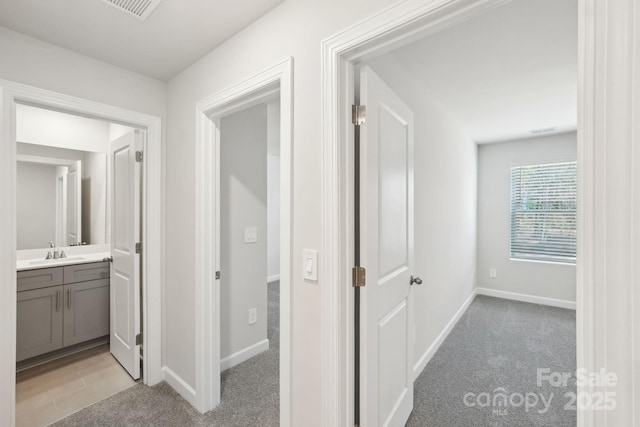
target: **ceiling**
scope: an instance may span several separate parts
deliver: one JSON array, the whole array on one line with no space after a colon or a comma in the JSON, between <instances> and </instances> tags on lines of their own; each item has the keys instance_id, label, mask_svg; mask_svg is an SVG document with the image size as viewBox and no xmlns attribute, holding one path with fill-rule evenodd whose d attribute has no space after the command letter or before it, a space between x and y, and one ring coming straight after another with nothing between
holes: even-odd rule
<instances>
[{"instance_id":1,"label":"ceiling","mask_svg":"<svg viewBox=\"0 0 640 427\"><path fill-rule=\"evenodd\" d=\"M391 53L401 64L445 110L449 112L478 144L534 136L532 130L555 128L549 133L560 133L575 130L577 126L577 0L516 0Z\"/></svg>"},{"instance_id":2,"label":"ceiling","mask_svg":"<svg viewBox=\"0 0 640 427\"><path fill-rule=\"evenodd\" d=\"M0 25L16 31L82 54L149 76L166 81L281 3L284 0L163 0L145 21L126 14L99 0L0 0Z\"/></svg>"}]
</instances>

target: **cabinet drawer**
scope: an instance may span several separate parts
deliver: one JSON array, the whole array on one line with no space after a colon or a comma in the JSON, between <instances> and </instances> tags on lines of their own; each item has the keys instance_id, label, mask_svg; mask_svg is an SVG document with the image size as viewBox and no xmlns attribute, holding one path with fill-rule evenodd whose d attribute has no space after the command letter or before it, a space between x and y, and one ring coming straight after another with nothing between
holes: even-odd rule
<instances>
[{"instance_id":1,"label":"cabinet drawer","mask_svg":"<svg viewBox=\"0 0 640 427\"><path fill-rule=\"evenodd\" d=\"M54 268L50 268L22 271L17 272L17 290L18 292L38 289L48 287L60 285L63 283L63 267L55 267Z\"/></svg>"},{"instance_id":2,"label":"cabinet drawer","mask_svg":"<svg viewBox=\"0 0 640 427\"><path fill-rule=\"evenodd\" d=\"M64 267L64 284L74 283L100 279L109 278L110 276L110 262L98 262L96 263L92 263L72 265Z\"/></svg>"}]
</instances>

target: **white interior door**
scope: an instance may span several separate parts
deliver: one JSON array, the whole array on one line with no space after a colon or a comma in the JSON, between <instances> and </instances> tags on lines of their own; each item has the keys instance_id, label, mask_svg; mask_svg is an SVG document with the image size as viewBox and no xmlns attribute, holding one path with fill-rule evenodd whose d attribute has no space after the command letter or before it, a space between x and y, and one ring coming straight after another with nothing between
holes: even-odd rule
<instances>
[{"instance_id":1,"label":"white interior door","mask_svg":"<svg viewBox=\"0 0 640 427\"><path fill-rule=\"evenodd\" d=\"M113 259L110 292L110 350L113 355L135 380L140 378L140 345L136 344L136 336L141 332L140 311L140 288L141 284L140 255L136 253L136 243L141 242L140 216L141 212L141 174L140 163L136 162L136 151L141 151L145 134L139 130L135 130L113 141L110 148L111 182L111 216L111 255Z\"/></svg>"},{"instance_id":2,"label":"white interior door","mask_svg":"<svg viewBox=\"0 0 640 427\"><path fill-rule=\"evenodd\" d=\"M404 426L413 408L413 308L410 281L414 262L413 245L413 113L367 66L361 70L360 103L367 108L366 124L361 127L361 204L360 226L361 232L361 265L367 269L367 285L362 289L361 314L361 358L362 426Z\"/></svg>"},{"instance_id":3,"label":"white interior door","mask_svg":"<svg viewBox=\"0 0 640 427\"><path fill-rule=\"evenodd\" d=\"M67 221L66 228L66 242L60 243L65 246L68 245L81 243L82 236L81 229L81 216L82 196L81 192L82 184L82 165L81 161L77 161L68 167L68 172L66 181L67 185L67 202L66 217Z\"/></svg>"}]
</instances>

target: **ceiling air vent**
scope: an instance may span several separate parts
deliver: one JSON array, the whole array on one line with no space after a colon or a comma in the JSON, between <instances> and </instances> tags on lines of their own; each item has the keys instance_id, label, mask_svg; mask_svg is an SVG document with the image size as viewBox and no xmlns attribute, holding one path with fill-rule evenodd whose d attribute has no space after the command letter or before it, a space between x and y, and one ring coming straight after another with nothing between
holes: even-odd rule
<instances>
[{"instance_id":1,"label":"ceiling air vent","mask_svg":"<svg viewBox=\"0 0 640 427\"><path fill-rule=\"evenodd\" d=\"M103 2L108 4L127 14L134 16L143 21L147 19L147 18L162 0L102 0Z\"/></svg>"},{"instance_id":2,"label":"ceiling air vent","mask_svg":"<svg viewBox=\"0 0 640 427\"><path fill-rule=\"evenodd\" d=\"M532 135L538 135L543 134L550 133L556 130L556 127L549 127L545 128L535 129L530 131Z\"/></svg>"}]
</instances>

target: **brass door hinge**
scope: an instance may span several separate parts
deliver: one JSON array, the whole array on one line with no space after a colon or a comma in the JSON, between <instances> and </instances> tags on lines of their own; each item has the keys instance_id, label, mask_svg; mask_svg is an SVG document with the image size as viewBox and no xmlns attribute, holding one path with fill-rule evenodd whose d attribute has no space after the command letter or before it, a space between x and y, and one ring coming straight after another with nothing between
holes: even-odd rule
<instances>
[{"instance_id":1,"label":"brass door hinge","mask_svg":"<svg viewBox=\"0 0 640 427\"><path fill-rule=\"evenodd\" d=\"M352 272L352 282L353 287L364 287L366 284L366 270L364 267L356 266L357 267L353 267Z\"/></svg>"}]
</instances>

